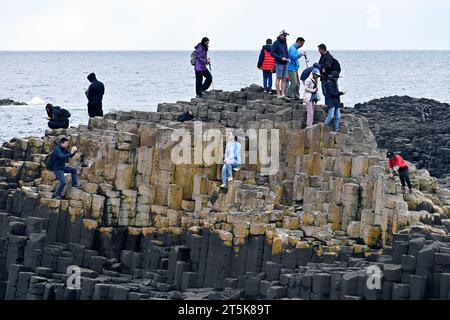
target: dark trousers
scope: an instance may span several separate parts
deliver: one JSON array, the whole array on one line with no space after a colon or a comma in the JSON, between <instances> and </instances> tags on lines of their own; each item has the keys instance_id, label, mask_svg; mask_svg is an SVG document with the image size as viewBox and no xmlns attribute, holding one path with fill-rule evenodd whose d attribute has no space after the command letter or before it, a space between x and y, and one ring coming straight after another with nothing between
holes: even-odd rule
<instances>
[{"instance_id":1,"label":"dark trousers","mask_svg":"<svg viewBox=\"0 0 450 320\"><path fill-rule=\"evenodd\" d=\"M273 80L273 75L272 71L265 71L264 69L263 74L263 86L266 91L268 91L272 90Z\"/></svg>"},{"instance_id":2,"label":"dark trousers","mask_svg":"<svg viewBox=\"0 0 450 320\"><path fill-rule=\"evenodd\" d=\"M69 120L59 121L50 120L48 123L48 127L51 129L67 129L69 126Z\"/></svg>"},{"instance_id":3,"label":"dark trousers","mask_svg":"<svg viewBox=\"0 0 450 320\"><path fill-rule=\"evenodd\" d=\"M196 92L197 96L202 96L202 93L209 89L212 83L212 76L208 69L203 70L205 71L197 71L195 72L196 76ZM205 80L203 83L203 78L205 78Z\"/></svg>"},{"instance_id":4,"label":"dark trousers","mask_svg":"<svg viewBox=\"0 0 450 320\"><path fill-rule=\"evenodd\" d=\"M54 170L54 173L58 181L59 182L54 195L60 197L65 186L66 186L66 182L65 173L70 173L72 178L72 184L73 186L77 186L78 182L77 171L77 169L69 166L67 166L62 170Z\"/></svg>"},{"instance_id":5,"label":"dark trousers","mask_svg":"<svg viewBox=\"0 0 450 320\"><path fill-rule=\"evenodd\" d=\"M408 167L403 167L405 168L400 168L398 172L399 172L399 174L402 186L404 189L408 184L408 188L411 189L412 189L412 184L409 175L409 171Z\"/></svg>"},{"instance_id":6,"label":"dark trousers","mask_svg":"<svg viewBox=\"0 0 450 320\"><path fill-rule=\"evenodd\" d=\"M88 103L88 110L89 116L90 118L99 117L103 117L103 113L102 106L101 104L94 104Z\"/></svg>"}]
</instances>

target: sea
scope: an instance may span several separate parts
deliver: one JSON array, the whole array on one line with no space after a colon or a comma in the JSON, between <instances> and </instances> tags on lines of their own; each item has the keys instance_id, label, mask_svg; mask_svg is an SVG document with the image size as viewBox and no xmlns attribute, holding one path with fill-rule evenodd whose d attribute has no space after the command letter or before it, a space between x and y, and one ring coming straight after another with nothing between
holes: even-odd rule
<instances>
[{"instance_id":1,"label":"sea","mask_svg":"<svg viewBox=\"0 0 450 320\"><path fill-rule=\"evenodd\" d=\"M92 72L96 73L99 80L105 83L104 109L105 113L118 110L156 111L158 103L169 102L188 101L195 96L195 77L193 68L190 64L190 51L144 51L136 52L117 51L113 52L0 52L0 99L11 99L29 104L25 106L0 106L0 144L15 137L43 136L47 125L45 110L45 104L50 103L67 108L72 114L71 125L87 124L88 120L85 91L89 85L87 75ZM450 73L450 51L331 51L340 62L342 70L340 88L348 93L343 98L344 106L352 108L355 104L378 98L394 95L405 95L429 98L448 103L450 102L450 86L447 78ZM262 84L262 75L256 66L260 51L217 51L211 50L212 72L214 78L213 87L218 90L238 90L252 84ZM319 52L307 51L310 66L319 60ZM305 69L306 61L302 58L300 68Z\"/></svg>"}]
</instances>

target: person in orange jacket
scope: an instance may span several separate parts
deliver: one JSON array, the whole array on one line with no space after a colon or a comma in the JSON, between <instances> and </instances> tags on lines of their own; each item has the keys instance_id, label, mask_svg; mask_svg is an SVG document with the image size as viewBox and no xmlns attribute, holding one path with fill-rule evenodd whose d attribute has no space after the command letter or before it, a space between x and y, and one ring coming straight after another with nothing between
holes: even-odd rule
<instances>
[{"instance_id":1,"label":"person in orange jacket","mask_svg":"<svg viewBox=\"0 0 450 320\"><path fill-rule=\"evenodd\" d=\"M273 77L273 73L275 69L275 60L271 54L272 40L267 38L266 44L261 50L257 66L259 69L263 71L263 85L265 92L270 93L272 92Z\"/></svg>"},{"instance_id":2,"label":"person in orange jacket","mask_svg":"<svg viewBox=\"0 0 450 320\"><path fill-rule=\"evenodd\" d=\"M413 193L413 189L409 174L409 167L406 161L399 155L392 152L388 152L387 157L389 160L389 168L391 172L389 175L390 178L394 178L394 176L398 174L400 178L402 186L403 191L406 192L406 184L408 187L409 193Z\"/></svg>"}]
</instances>

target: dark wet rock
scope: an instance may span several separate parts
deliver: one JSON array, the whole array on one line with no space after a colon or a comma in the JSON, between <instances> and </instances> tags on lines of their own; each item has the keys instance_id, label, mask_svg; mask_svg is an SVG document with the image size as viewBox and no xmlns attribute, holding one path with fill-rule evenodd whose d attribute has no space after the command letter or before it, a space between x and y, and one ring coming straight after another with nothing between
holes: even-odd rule
<instances>
[{"instance_id":1,"label":"dark wet rock","mask_svg":"<svg viewBox=\"0 0 450 320\"><path fill-rule=\"evenodd\" d=\"M9 99L0 99L0 106L19 106L28 105L25 103L21 102L17 102L13 100Z\"/></svg>"}]
</instances>

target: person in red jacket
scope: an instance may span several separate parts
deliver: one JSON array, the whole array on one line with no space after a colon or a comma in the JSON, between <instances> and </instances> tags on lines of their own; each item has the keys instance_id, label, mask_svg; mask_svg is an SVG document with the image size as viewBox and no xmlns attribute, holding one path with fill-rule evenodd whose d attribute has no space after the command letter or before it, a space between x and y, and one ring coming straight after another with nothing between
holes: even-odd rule
<instances>
[{"instance_id":1,"label":"person in red jacket","mask_svg":"<svg viewBox=\"0 0 450 320\"><path fill-rule=\"evenodd\" d=\"M275 59L272 57L271 52L272 40L268 39L262 49L259 58L257 68L263 71L263 84L264 90L268 93L272 92L273 78L272 74L275 69Z\"/></svg>"},{"instance_id":2,"label":"person in red jacket","mask_svg":"<svg viewBox=\"0 0 450 320\"><path fill-rule=\"evenodd\" d=\"M388 152L387 157L389 160L389 168L391 172L389 176L390 178L394 178L395 174L398 174L400 178L403 190L404 191L406 191L406 184L408 187L411 194L413 190L411 181L409 175L409 168L407 163L400 155L396 154L393 152Z\"/></svg>"}]
</instances>

